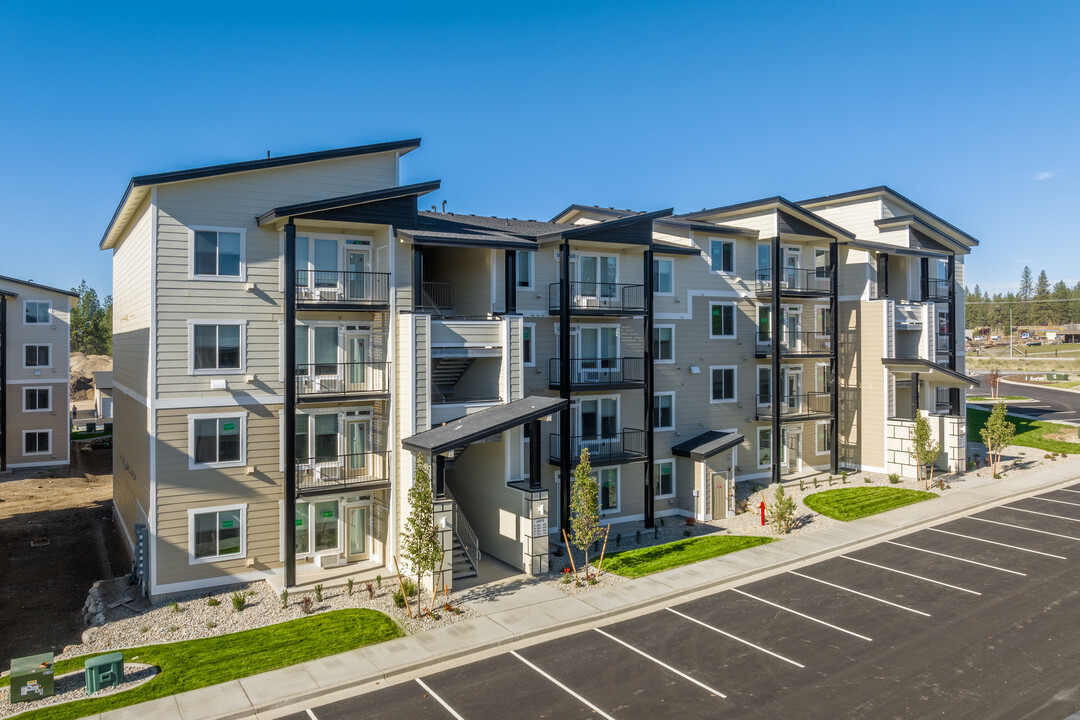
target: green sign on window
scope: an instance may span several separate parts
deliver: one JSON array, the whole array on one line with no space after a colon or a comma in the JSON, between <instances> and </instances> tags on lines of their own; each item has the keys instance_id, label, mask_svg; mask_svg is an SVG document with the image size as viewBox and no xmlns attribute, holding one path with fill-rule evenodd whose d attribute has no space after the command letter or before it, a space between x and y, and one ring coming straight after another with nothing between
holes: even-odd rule
<instances>
[{"instance_id":1,"label":"green sign on window","mask_svg":"<svg viewBox=\"0 0 1080 720\"><path fill-rule=\"evenodd\" d=\"M295 520L295 524L298 528L303 526L303 520L299 518Z\"/></svg>"},{"instance_id":2,"label":"green sign on window","mask_svg":"<svg viewBox=\"0 0 1080 720\"><path fill-rule=\"evenodd\" d=\"M530 339L530 330L528 329L524 329L523 332L523 339L527 341L528 340Z\"/></svg>"},{"instance_id":3,"label":"green sign on window","mask_svg":"<svg viewBox=\"0 0 1080 720\"><path fill-rule=\"evenodd\" d=\"M236 426L235 422L229 422L222 425L223 430L228 431L235 430Z\"/></svg>"},{"instance_id":4,"label":"green sign on window","mask_svg":"<svg viewBox=\"0 0 1080 720\"><path fill-rule=\"evenodd\" d=\"M334 511L330 510L326 511L322 511L322 517L325 518L332 518L334 515Z\"/></svg>"},{"instance_id":5,"label":"green sign on window","mask_svg":"<svg viewBox=\"0 0 1080 720\"><path fill-rule=\"evenodd\" d=\"M235 525L233 520L225 520L223 521L222 522L222 528L225 529L231 528Z\"/></svg>"}]
</instances>

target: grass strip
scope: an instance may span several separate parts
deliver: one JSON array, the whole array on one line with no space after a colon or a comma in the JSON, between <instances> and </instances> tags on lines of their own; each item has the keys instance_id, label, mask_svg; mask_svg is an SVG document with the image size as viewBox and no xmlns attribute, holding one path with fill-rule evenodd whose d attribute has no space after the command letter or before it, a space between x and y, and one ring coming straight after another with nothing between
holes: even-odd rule
<instances>
[{"instance_id":1,"label":"grass strip","mask_svg":"<svg viewBox=\"0 0 1080 720\"><path fill-rule=\"evenodd\" d=\"M982 397L968 397L967 402L981 402L996 403L997 401L1020 400L1025 400L1029 399L1023 396L1011 395L1006 396L999 396L998 398Z\"/></svg>"},{"instance_id":2,"label":"grass strip","mask_svg":"<svg viewBox=\"0 0 1080 720\"><path fill-rule=\"evenodd\" d=\"M1044 436L1055 433L1074 432L1075 428L1045 421L1027 419L1008 415L1008 420L1016 425L1016 434L1013 441L1013 445L1035 448L1049 452L1080 453L1080 443L1049 439ZM990 416L990 412L973 408L967 408L968 441L982 442L981 430Z\"/></svg>"},{"instance_id":3,"label":"grass strip","mask_svg":"<svg viewBox=\"0 0 1080 720\"><path fill-rule=\"evenodd\" d=\"M809 495L803 501L807 507L828 517L843 521L849 521L865 517L922 501L938 497L935 493L924 491L902 488L874 487L845 488L823 491Z\"/></svg>"},{"instance_id":4,"label":"grass strip","mask_svg":"<svg viewBox=\"0 0 1080 720\"><path fill-rule=\"evenodd\" d=\"M772 542L775 538L755 536L706 535L653 546L622 551L607 556L604 561L603 569L627 578L635 578L672 568L681 566Z\"/></svg>"}]
</instances>

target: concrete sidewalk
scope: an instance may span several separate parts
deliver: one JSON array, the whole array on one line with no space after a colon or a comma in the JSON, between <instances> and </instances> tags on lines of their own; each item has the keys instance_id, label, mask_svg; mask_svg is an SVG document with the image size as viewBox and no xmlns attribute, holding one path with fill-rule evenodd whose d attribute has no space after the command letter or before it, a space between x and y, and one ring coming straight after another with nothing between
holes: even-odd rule
<instances>
[{"instance_id":1,"label":"concrete sidewalk","mask_svg":"<svg viewBox=\"0 0 1080 720\"><path fill-rule=\"evenodd\" d=\"M502 646L538 642L553 633L567 633L580 628L605 624L608 620L705 593L832 555L925 525L940 522L1080 479L1080 468L1068 464L1013 480L972 477L961 482L957 492L881 514L626 582L571 597L550 586L535 584L476 607L484 616L412 636L93 716L102 720L225 720L244 718L294 705L299 707L328 699L328 695L393 678L429 672L435 665L479 655Z\"/></svg>"}]
</instances>

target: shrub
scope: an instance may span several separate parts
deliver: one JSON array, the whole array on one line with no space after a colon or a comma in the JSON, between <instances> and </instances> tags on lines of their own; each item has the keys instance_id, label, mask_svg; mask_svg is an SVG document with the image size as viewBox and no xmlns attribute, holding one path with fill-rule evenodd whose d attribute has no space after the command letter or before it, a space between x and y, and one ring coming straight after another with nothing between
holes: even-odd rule
<instances>
[{"instance_id":1,"label":"shrub","mask_svg":"<svg viewBox=\"0 0 1080 720\"><path fill-rule=\"evenodd\" d=\"M369 600L373 600L375 596L375 587L372 582L367 582L365 587L369 595Z\"/></svg>"},{"instance_id":2,"label":"shrub","mask_svg":"<svg viewBox=\"0 0 1080 720\"><path fill-rule=\"evenodd\" d=\"M784 494L783 484L777 486L773 501L768 508L768 515L772 528L775 533L787 534L793 528L797 509L794 499Z\"/></svg>"},{"instance_id":3,"label":"shrub","mask_svg":"<svg viewBox=\"0 0 1080 720\"><path fill-rule=\"evenodd\" d=\"M218 625L212 620L206 622L206 628L209 629L213 629Z\"/></svg>"},{"instance_id":4,"label":"shrub","mask_svg":"<svg viewBox=\"0 0 1080 720\"><path fill-rule=\"evenodd\" d=\"M815 489L819 488L819 481L816 475L813 479L813 484Z\"/></svg>"},{"instance_id":5,"label":"shrub","mask_svg":"<svg viewBox=\"0 0 1080 720\"><path fill-rule=\"evenodd\" d=\"M615 541L616 547L620 546L621 540L621 533L617 533Z\"/></svg>"},{"instance_id":6,"label":"shrub","mask_svg":"<svg viewBox=\"0 0 1080 720\"><path fill-rule=\"evenodd\" d=\"M872 484L873 480L870 476L865 476L864 479L864 483L868 484Z\"/></svg>"},{"instance_id":7,"label":"shrub","mask_svg":"<svg viewBox=\"0 0 1080 720\"><path fill-rule=\"evenodd\" d=\"M169 632L176 632L180 628L176 625L171 625L167 628Z\"/></svg>"},{"instance_id":8,"label":"shrub","mask_svg":"<svg viewBox=\"0 0 1080 720\"><path fill-rule=\"evenodd\" d=\"M892 484L900 484L901 480L900 476L896 473L891 473L888 477L889 482Z\"/></svg>"},{"instance_id":9,"label":"shrub","mask_svg":"<svg viewBox=\"0 0 1080 720\"><path fill-rule=\"evenodd\" d=\"M842 484L846 485L847 481L847 472L846 470L841 472L841 478Z\"/></svg>"},{"instance_id":10,"label":"shrub","mask_svg":"<svg viewBox=\"0 0 1080 720\"><path fill-rule=\"evenodd\" d=\"M288 589L283 589L280 596L282 609L287 609L288 605Z\"/></svg>"},{"instance_id":11,"label":"shrub","mask_svg":"<svg viewBox=\"0 0 1080 720\"><path fill-rule=\"evenodd\" d=\"M220 600L214 597L209 597L206 604L210 607L214 607L220 605Z\"/></svg>"},{"instance_id":12,"label":"shrub","mask_svg":"<svg viewBox=\"0 0 1080 720\"><path fill-rule=\"evenodd\" d=\"M691 530L687 528L686 530L685 528L683 533L684 537L689 537L693 534Z\"/></svg>"},{"instance_id":13,"label":"shrub","mask_svg":"<svg viewBox=\"0 0 1080 720\"><path fill-rule=\"evenodd\" d=\"M239 612L245 608L246 604L246 596L240 592L234 592L231 597L231 599L234 611Z\"/></svg>"},{"instance_id":14,"label":"shrub","mask_svg":"<svg viewBox=\"0 0 1080 720\"><path fill-rule=\"evenodd\" d=\"M305 594L301 598L299 605L302 612L307 615L311 614L314 610L314 602L310 595Z\"/></svg>"},{"instance_id":15,"label":"shrub","mask_svg":"<svg viewBox=\"0 0 1080 720\"><path fill-rule=\"evenodd\" d=\"M689 517L685 518L685 524L688 526L695 526L696 524L696 518L694 517Z\"/></svg>"},{"instance_id":16,"label":"shrub","mask_svg":"<svg viewBox=\"0 0 1080 720\"><path fill-rule=\"evenodd\" d=\"M402 587L393 592L393 601L395 606L401 608L406 607L405 597L414 595L416 591L416 586L410 579L402 579Z\"/></svg>"},{"instance_id":17,"label":"shrub","mask_svg":"<svg viewBox=\"0 0 1080 720\"><path fill-rule=\"evenodd\" d=\"M636 541L639 545L641 542L641 530L637 530L636 533Z\"/></svg>"},{"instance_id":18,"label":"shrub","mask_svg":"<svg viewBox=\"0 0 1080 720\"><path fill-rule=\"evenodd\" d=\"M348 578L346 586L347 596L352 596L353 592L354 584L354 578Z\"/></svg>"},{"instance_id":19,"label":"shrub","mask_svg":"<svg viewBox=\"0 0 1080 720\"><path fill-rule=\"evenodd\" d=\"M317 602L323 602L323 584L317 584L314 586L315 600Z\"/></svg>"},{"instance_id":20,"label":"shrub","mask_svg":"<svg viewBox=\"0 0 1080 720\"><path fill-rule=\"evenodd\" d=\"M562 581L565 585L570 583L572 579L572 575L568 574L563 574L562 577Z\"/></svg>"},{"instance_id":21,"label":"shrub","mask_svg":"<svg viewBox=\"0 0 1080 720\"><path fill-rule=\"evenodd\" d=\"M140 626L139 628L139 632L141 633L145 633L149 631L149 628L146 626Z\"/></svg>"},{"instance_id":22,"label":"shrub","mask_svg":"<svg viewBox=\"0 0 1080 720\"><path fill-rule=\"evenodd\" d=\"M596 577L592 575L590 575L587 580L589 584L590 585L594 585L598 584L598 581Z\"/></svg>"},{"instance_id":23,"label":"shrub","mask_svg":"<svg viewBox=\"0 0 1080 720\"><path fill-rule=\"evenodd\" d=\"M804 491L805 488L803 479L799 478L799 487L800 491Z\"/></svg>"},{"instance_id":24,"label":"shrub","mask_svg":"<svg viewBox=\"0 0 1080 720\"><path fill-rule=\"evenodd\" d=\"M174 613L180 613L180 608L177 601L172 601L169 605L170 610Z\"/></svg>"},{"instance_id":25,"label":"shrub","mask_svg":"<svg viewBox=\"0 0 1080 720\"><path fill-rule=\"evenodd\" d=\"M376 577L375 581L378 588L379 589L381 589L382 583L382 578L380 573Z\"/></svg>"}]
</instances>

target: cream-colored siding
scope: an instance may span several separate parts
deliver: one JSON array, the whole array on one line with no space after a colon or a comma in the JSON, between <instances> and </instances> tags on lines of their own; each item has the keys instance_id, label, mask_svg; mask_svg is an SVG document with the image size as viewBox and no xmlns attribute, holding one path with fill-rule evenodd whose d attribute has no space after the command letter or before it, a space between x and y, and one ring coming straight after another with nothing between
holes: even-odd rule
<instances>
[{"instance_id":1,"label":"cream-colored siding","mask_svg":"<svg viewBox=\"0 0 1080 720\"><path fill-rule=\"evenodd\" d=\"M114 402L113 479L113 491L114 505L122 527L122 535L129 544L129 552L133 550L134 524L146 521L150 506L150 437L148 431L147 406L121 392L116 394Z\"/></svg>"},{"instance_id":2,"label":"cream-colored siding","mask_svg":"<svg viewBox=\"0 0 1080 720\"><path fill-rule=\"evenodd\" d=\"M151 258L153 250L152 237L152 209L149 199L138 210L134 219L113 249L113 327L114 381L119 391L133 393L144 401L148 392L149 363L151 336L151 302L153 283Z\"/></svg>"},{"instance_id":3,"label":"cream-colored siding","mask_svg":"<svg viewBox=\"0 0 1080 720\"><path fill-rule=\"evenodd\" d=\"M882 214L883 206L881 199L877 196L847 201L840 201L832 204L811 206L811 210L816 214L854 234L859 240L880 240L878 229L874 221L886 216Z\"/></svg>"}]
</instances>

